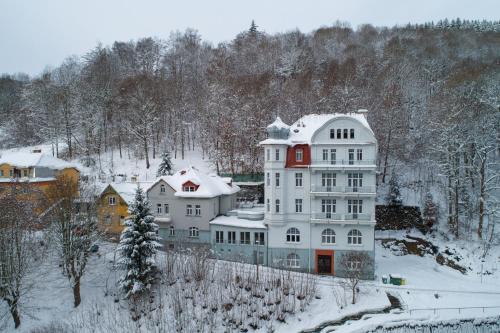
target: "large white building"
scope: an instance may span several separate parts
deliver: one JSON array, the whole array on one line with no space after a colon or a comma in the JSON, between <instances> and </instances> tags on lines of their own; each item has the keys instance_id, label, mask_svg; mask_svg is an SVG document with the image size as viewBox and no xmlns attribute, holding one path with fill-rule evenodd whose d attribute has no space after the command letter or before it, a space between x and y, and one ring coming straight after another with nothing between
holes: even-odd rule
<instances>
[{"instance_id":1,"label":"large white building","mask_svg":"<svg viewBox=\"0 0 500 333\"><path fill-rule=\"evenodd\" d=\"M374 258L375 199L376 193L376 167L377 141L367 121L365 109L355 113L346 114L310 115L304 116L290 126L283 123L279 117L267 127L268 138L260 143L264 147L265 214L264 221L268 228L267 264L273 266L281 266L324 274L341 275L340 256L347 251L364 251Z\"/></svg>"}]
</instances>

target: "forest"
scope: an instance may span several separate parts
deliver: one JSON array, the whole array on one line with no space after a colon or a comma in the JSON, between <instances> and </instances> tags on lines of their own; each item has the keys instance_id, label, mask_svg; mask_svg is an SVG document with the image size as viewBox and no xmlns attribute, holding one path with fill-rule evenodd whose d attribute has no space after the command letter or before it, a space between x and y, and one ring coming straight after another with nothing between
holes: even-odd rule
<instances>
[{"instance_id":1,"label":"forest","mask_svg":"<svg viewBox=\"0 0 500 333\"><path fill-rule=\"evenodd\" d=\"M168 150L176 158L183 158L186 151L196 149L212 161L217 172L240 173L261 173L263 157L258 142L265 138L265 128L278 115L289 125L305 114L346 113L368 108L368 119L378 139L380 184L388 183L395 174L403 181L413 177L411 184L421 187L423 211L431 211L436 204L455 237L493 238L495 222L500 214L500 22L454 20L390 27L359 26L355 29L341 21L305 34L297 30L270 35L254 23L230 41L214 45L204 40L195 29L173 32L167 40L149 37L133 41L117 41L110 45L98 45L81 57L71 56L56 68L48 68L32 78L25 74L5 74L0 77L0 149L48 143L56 156L98 166L102 155L112 150L121 158L141 158L150 168L150 160ZM433 199L433 185L440 184L445 200ZM424 176L404 176L423 169Z\"/></svg>"}]
</instances>

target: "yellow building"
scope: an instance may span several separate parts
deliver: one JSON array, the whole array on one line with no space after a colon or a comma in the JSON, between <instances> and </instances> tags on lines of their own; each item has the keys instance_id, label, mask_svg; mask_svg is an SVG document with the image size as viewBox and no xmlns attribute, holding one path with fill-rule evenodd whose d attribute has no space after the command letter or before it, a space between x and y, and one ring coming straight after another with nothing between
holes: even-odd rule
<instances>
[{"instance_id":1,"label":"yellow building","mask_svg":"<svg viewBox=\"0 0 500 333\"><path fill-rule=\"evenodd\" d=\"M38 152L31 153L27 152L7 152L0 155L0 196L15 190L20 200L28 201L35 205L36 211L41 212L46 208L48 190L55 184L57 179L65 178L67 180L78 183L80 175L78 168L73 164L46 154Z\"/></svg>"},{"instance_id":2,"label":"yellow building","mask_svg":"<svg viewBox=\"0 0 500 333\"><path fill-rule=\"evenodd\" d=\"M113 183L108 185L101 193L98 200L97 211L99 228L109 234L120 234L123 230L125 226L124 224L125 220L129 215L129 206L134 200L136 190L138 186L138 183Z\"/></svg>"}]
</instances>

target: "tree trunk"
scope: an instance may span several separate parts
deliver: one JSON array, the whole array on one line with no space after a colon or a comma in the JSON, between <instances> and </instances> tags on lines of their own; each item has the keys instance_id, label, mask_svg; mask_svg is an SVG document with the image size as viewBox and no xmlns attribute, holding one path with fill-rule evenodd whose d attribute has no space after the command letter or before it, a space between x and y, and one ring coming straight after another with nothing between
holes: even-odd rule
<instances>
[{"instance_id":1,"label":"tree trunk","mask_svg":"<svg viewBox=\"0 0 500 333\"><path fill-rule=\"evenodd\" d=\"M15 328L17 329L20 325L21 324L20 317L18 310L17 303L17 299L13 301L8 300L7 302L9 307L9 309L15 324Z\"/></svg>"},{"instance_id":2,"label":"tree trunk","mask_svg":"<svg viewBox=\"0 0 500 333\"><path fill-rule=\"evenodd\" d=\"M75 283L73 287L74 302L74 306L75 308L79 306L81 302L80 287L80 280L81 279L77 278L75 279Z\"/></svg>"},{"instance_id":3,"label":"tree trunk","mask_svg":"<svg viewBox=\"0 0 500 333\"><path fill-rule=\"evenodd\" d=\"M149 159L148 150L147 138L144 138L143 141L145 154L146 164L146 168L149 169L150 165Z\"/></svg>"},{"instance_id":4,"label":"tree trunk","mask_svg":"<svg viewBox=\"0 0 500 333\"><path fill-rule=\"evenodd\" d=\"M355 304L356 288L356 286L353 286L352 291L352 304Z\"/></svg>"},{"instance_id":5,"label":"tree trunk","mask_svg":"<svg viewBox=\"0 0 500 333\"><path fill-rule=\"evenodd\" d=\"M388 157L389 153L391 138L392 131L390 128L389 130L387 142L386 149L385 148L384 166L382 179L382 183L385 183L385 180L387 172Z\"/></svg>"},{"instance_id":6,"label":"tree trunk","mask_svg":"<svg viewBox=\"0 0 500 333\"><path fill-rule=\"evenodd\" d=\"M483 226L484 218L484 205L485 197L484 199L485 193L485 160L484 158L481 162L480 173L480 188L479 209L479 216L478 229L477 231L479 239L482 239Z\"/></svg>"}]
</instances>

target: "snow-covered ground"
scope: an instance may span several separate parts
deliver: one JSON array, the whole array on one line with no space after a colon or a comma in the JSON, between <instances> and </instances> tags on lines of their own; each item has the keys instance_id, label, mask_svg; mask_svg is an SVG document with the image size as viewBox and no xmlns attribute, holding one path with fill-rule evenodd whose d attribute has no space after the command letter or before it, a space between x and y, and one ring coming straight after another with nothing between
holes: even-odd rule
<instances>
[{"instance_id":1,"label":"snow-covered ground","mask_svg":"<svg viewBox=\"0 0 500 333\"><path fill-rule=\"evenodd\" d=\"M374 311L382 309L390 305L385 292L400 296L404 309L393 313L368 315L359 321L351 321L339 328L337 332L361 332L367 328L372 328L383 323L396 323L404 321L433 321L461 318L474 318L500 315L500 279L498 270L483 278L482 284L475 268L465 275L448 267L438 265L432 256L419 257L413 255L395 256L390 250L383 248L377 241L376 256L376 268L377 280L364 282L360 286L361 293L357 305L350 304L350 293L339 286L343 280L329 277L319 277L317 284L317 298L303 311L288 315L284 323L276 321L273 326L277 332L297 332L315 327L326 321L335 320L360 311ZM121 273L111 270L115 244L103 243L98 255L93 255L87 273L82 282L82 303L78 309L73 308L72 291L66 278L62 276L54 260L46 262L40 270L41 274L37 280L36 286L26 295L22 303L22 325L19 332L28 332L37 327L45 326L52 322L82 320L96 312L116 310L126 319L128 310L123 300L115 303L115 282ZM380 276L390 273L398 273L407 279L407 285L401 286L383 285L380 280ZM12 320L6 312L5 303L0 305L1 320L0 331L13 332ZM499 306L499 308L473 309L465 309L465 307L482 307ZM492 250L498 261L499 248ZM458 308L462 309L434 310L434 308ZM265 326L259 331L266 332Z\"/></svg>"}]
</instances>

